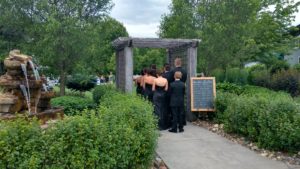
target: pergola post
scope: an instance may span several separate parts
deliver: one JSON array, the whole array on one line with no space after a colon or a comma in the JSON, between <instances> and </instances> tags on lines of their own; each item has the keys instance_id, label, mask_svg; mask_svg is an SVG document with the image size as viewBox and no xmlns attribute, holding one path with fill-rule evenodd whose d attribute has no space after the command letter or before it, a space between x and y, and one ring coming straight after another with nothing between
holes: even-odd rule
<instances>
[{"instance_id":1,"label":"pergola post","mask_svg":"<svg viewBox=\"0 0 300 169\"><path fill-rule=\"evenodd\" d=\"M124 48L117 51L116 54L116 87L121 90L125 92L132 92L133 86L133 56L132 47L124 47Z\"/></svg>"},{"instance_id":2,"label":"pergola post","mask_svg":"<svg viewBox=\"0 0 300 169\"><path fill-rule=\"evenodd\" d=\"M171 65L172 64L171 61L171 56L172 58L171 54L170 49L166 49L166 63L169 63Z\"/></svg>"},{"instance_id":3,"label":"pergola post","mask_svg":"<svg viewBox=\"0 0 300 169\"><path fill-rule=\"evenodd\" d=\"M132 47L126 47L124 48L125 60L125 86L124 91L130 93L132 92L133 88L133 52Z\"/></svg>"},{"instance_id":4,"label":"pergola post","mask_svg":"<svg viewBox=\"0 0 300 169\"><path fill-rule=\"evenodd\" d=\"M186 117L188 121L193 121L197 119L197 118L193 112L191 110L191 96L190 98L191 93L190 78L192 77L196 77L197 75L197 47L189 47L187 50L187 73L186 90L187 99L186 112Z\"/></svg>"}]
</instances>

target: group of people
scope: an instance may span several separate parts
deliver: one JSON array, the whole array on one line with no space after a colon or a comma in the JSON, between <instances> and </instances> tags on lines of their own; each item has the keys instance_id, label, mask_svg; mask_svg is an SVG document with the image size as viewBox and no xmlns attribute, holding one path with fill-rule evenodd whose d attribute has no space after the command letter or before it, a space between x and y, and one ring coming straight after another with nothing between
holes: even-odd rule
<instances>
[{"instance_id":1,"label":"group of people","mask_svg":"<svg viewBox=\"0 0 300 169\"><path fill-rule=\"evenodd\" d=\"M153 65L149 68L144 68L141 72L141 76L135 79L136 87L136 92L143 97L153 103L154 107L154 113L158 118L158 126L160 130L164 130L169 129L170 132L182 132L184 131L183 127L185 123L184 104L185 84L187 77L187 73L182 67L182 62L180 58L176 58L174 64L175 68L171 70L171 66L169 64L165 64L163 70L156 69L156 65Z\"/></svg>"}]
</instances>

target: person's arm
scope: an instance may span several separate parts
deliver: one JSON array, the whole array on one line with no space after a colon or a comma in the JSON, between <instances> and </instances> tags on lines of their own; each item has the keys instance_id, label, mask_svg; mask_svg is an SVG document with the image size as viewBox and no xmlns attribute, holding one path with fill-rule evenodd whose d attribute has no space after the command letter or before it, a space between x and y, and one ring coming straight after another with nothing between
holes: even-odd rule
<instances>
[{"instance_id":1,"label":"person's arm","mask_svg":"<svg viewBox=\"0 0 300 169\"><path fill-rule=\"evenodd\" d=\"M145 79L146 81L145 76L143 79L142 86L145 91Z\"/></svg>"},{"instance_id":2,"label":"person's arm","mask_svg":"<svg viewBox=\"0 0 300 169\"><path fill-rule=\"evenodd\" d=\"M167 80L165 87L165 91L168 91L168 82Z\"/></svg>"},{"instance_id":3,"label":"person's arm","mask_svg":"<svg viewBox=\"0 0 300 169\"><path fill-rule=\"evenodd\" d=\"M152 91L155 91L155 85L156 83L154 78L152 86Z\"/></svg>"}]
</instances>

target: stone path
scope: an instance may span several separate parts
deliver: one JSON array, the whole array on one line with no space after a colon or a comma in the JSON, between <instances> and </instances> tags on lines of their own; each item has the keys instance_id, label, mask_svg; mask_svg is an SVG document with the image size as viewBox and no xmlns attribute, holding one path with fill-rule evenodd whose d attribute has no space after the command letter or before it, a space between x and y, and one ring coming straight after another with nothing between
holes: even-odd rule
<instances>
[{"instance_id":1,"label":"stone path","mask_svg":"<svg viewBox=\"0 0 300 169\"><path fill-rule=\"evenodd\" d=\"M169 168L170 169L300 169L300 166L291 166L279 161L275 161L259 155L245 147L230 141L225 138L200 127L196 126L192 124L188 124L185 128L185 133L170 133L166 130L161 132L158 143L157 153L164 161Z\"/></svg>"}]
</instances>

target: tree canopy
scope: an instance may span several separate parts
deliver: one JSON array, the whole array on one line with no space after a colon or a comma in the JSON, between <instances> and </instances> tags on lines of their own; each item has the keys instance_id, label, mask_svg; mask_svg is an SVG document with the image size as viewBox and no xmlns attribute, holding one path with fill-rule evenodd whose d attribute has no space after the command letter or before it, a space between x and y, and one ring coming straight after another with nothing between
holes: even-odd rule
<instances>
[{"instance_id":1,"label":"tree canopy","mask_svg":"<svg viewBox=\"0 0 300 169\"><path fill-rule=\"evenodd\" d=\"M64 0L2 0L0 3L0 52L1 56L7 55L8 51L14 48L18 48L27 53L35 56L40 65L44 65L53 74L60 75L61 89L61 95L64 94L66 75L71 74L76 70L84 71L87 73L97 73L101 70L107 70L105 63L111 59L113 52L110 42L115 38L119 36L128 36L126 30L122 24L107 16L113 5L111 0L91 0L87 1L77 0L68 1Z\"/></svg>"},{"instance_id":2,"label":"tree canopy","mask_svg":"<svg viewBox=\"0 0 300 169\"><path fill-rule=\"evenodd\" d=\"M295 3L288 0L278 0L274 1L266 0L209 0L173 0L170 9L170 13L162 16L162 20L160 25L159 36L166 38L197 38L202 40L199 46L198 68L206 72L219 67L224 68L230 66L240 66L249 61L260 61L264 63L271 64L277 53L286 53L289 49L291 37L289 33L289 28L295 12L296 12L300 2Z\"/></svg>"}]
</instances>

